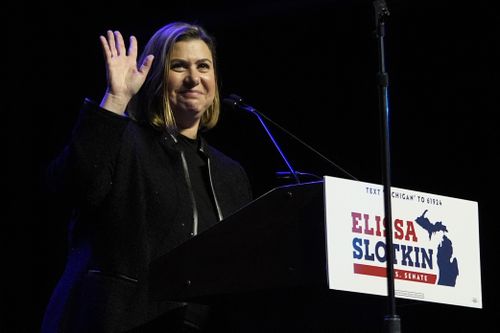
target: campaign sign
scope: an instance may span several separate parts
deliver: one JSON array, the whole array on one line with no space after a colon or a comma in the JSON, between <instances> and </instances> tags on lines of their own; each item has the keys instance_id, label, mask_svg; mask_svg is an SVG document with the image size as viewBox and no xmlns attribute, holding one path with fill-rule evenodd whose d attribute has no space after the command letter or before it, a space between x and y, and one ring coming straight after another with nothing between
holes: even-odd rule
<instances>
[{"instance_id":1,"label":"campaign sign","mask_svg":"<svg viewBox=\"0 0 500 333\"><path fill-rule=\"evenodd\" d=\"M478 206L477 202L392 187L391 192L395 289L395 297L478 308L482 308ZM329 289L333 289L385 296L387 292L386 247L384 209L384 189L381 185L325 176L325 214Z\"/></svg>"}]
</instances>

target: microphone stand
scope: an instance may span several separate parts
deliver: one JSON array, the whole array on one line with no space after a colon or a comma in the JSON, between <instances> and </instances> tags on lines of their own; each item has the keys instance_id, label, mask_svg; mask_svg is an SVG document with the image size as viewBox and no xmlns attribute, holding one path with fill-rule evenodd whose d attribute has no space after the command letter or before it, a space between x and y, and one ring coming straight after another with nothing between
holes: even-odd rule
<instances>
[{"instance_id":1,"label":"microphone stand","mask_svg":"<svg viewBox=\"0 0 500 333\"><path fill-rule=\"evenodd\" d=\"M386 232L385 236L386 240L386 256L387 260L386 265L387 274L388 302L388 308L389 314L384 317L384 332L393 333L401 333L401 321L396 312L396 306L394 280L394 261L392 217L391 200L391 179L390 156L390 129L388 97L388 76L385 66L384 42L385 32L385 20L390 14L386 4L384 0L374 0L375 18L379 60L378 84L379 102L379 107L382 118L383 137L382 144L382 156L384 195L384 204Z\"/></svg>"},{"instance_id":2,"label":"microphone stand","mask_svg":"<svg viewBox=\"0 0 500 333\"><path fill-rule=\"evenodd\" d=\"M297 183L299 183L299 176L304 175L315 177L321 179L321 177L308 173L303 173L293 170L275 141L272 137L263 120L261 119L263 118L304 146L343 173L348 177L355 180L359 180L357 178L337 164L330 160L311 146L278 124L261 112L249 105L244 103L242 98L235 94L231 94L228 98L224 98L223 102L232 108L238 108L256 115L263 126L265 127L266 131L277 148L288 167L292 176L296 179ZM277 176L282 177L288 172L277 172Z\"/></svg>"},{"instance_id":3,"label":"microphone stand","mask_svg":"<svg viewBox=\"0 0 500 333\"><path fill-rule=\"evenodd\" d=\"M274 138L269 129L265 123L257 110L251 106L243 103L243 100L239 96L232 94L229 98L223 101L229 104L233 107L237 107L246 111L256 116L262 125L268 135L284 161L290 171L290 173L294 178L297 184L301 183L297 172L293 168L286 157Z\"/></svg>"}]
</instances>

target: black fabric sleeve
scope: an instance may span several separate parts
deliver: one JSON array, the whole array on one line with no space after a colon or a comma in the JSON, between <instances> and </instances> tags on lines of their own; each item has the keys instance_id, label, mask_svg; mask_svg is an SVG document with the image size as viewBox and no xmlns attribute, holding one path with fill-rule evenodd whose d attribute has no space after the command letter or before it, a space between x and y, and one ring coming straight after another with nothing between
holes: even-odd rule
<instances>
[{"instance_id":1,"label":"black fabric sleeve","mask_svg":"<svg viewBox=\"0 0 500 333\"><path fill-rule=\"evenodd\" d=\"M97 206L107 194L112 184L113 169L121 147L122 136L127 126L131 120L101 108L91 100L85 99L73 130L70 141L59 155L52 161L47 170L47 176L48 188L56 194L62 196L70 205L85 205L90 207Z\"/></svg>"}]
</instances>

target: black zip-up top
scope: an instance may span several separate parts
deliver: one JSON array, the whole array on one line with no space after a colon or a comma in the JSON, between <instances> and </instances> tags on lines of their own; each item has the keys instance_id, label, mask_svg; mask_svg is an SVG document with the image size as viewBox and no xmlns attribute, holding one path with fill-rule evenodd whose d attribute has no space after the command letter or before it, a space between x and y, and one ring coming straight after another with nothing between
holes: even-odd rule
<instances>
[{"instance_id":1,"label":"black zip-up top","mask_svg":"<svg viewBox=\"0 0 500 333\"><path fill-rule=\"evenodd\" d=\"M173 138L177 143L180 152L187 184L190 189L193 211L193 226L191 234L194 236L201 230L205 229L216 222L222 220L223 216L214 189L213 182L210 170L210 157L205 153L206 148L201 144L201 140L187 138L181 134Z\"/></svg>"},{"instance_id":2,"label":"black zip-up top","mask_svg":"<svg viewBox=\"0 0 500 333\"><path fill-rule=\"evenodd\" d=\"M193 185L200 186L200 172L194 185L193 174L189 170L186 154L173 136L102 109L92 102L86 99L69 143L49 168L49 185L75 209L69 229L69 253L66 269L54 293L44 319L43 332L113 332L129 329L154 318L173 305L155 303L148 298L147 276L149 263L182 243L200 231L198 196L193 191ZM205 164L206 176L204 186L214 221L223 219L252 200L250 186L245 172L239 164L208 144L202 137L199 150ZM87 318L100 318L95 322L89 322Z\"/></svg>"}]
</instances>

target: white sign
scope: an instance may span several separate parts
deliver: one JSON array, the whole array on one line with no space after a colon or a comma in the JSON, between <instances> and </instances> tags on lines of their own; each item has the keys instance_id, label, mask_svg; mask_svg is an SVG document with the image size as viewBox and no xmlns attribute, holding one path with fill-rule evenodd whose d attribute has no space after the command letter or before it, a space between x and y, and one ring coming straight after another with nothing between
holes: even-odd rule
<instances>
[{"instance_id":1,"label":"white sign","mask_svg":"<svg viewBox=\"0 0 500 333\"><path fill-rule=\"evenodd\" d=\"M392 187L391 198L393 228L395 297L478 308L482 308L480 264L480 250L477 202ZM384 230L384 188L380 185L325 176L325 201L326 235L329 288L339 290L386 296L387 292L386 269L386 242Z\"/></svg>"}]
</instances>

